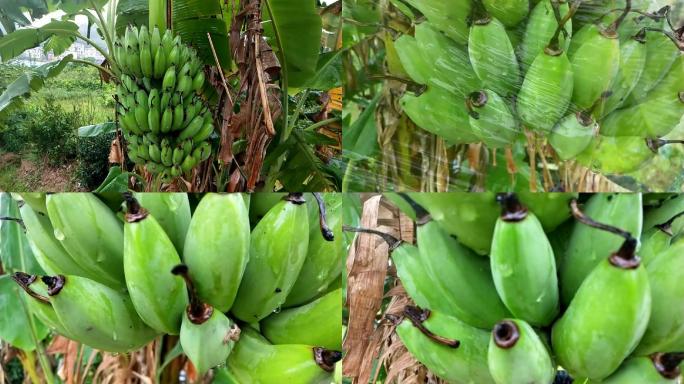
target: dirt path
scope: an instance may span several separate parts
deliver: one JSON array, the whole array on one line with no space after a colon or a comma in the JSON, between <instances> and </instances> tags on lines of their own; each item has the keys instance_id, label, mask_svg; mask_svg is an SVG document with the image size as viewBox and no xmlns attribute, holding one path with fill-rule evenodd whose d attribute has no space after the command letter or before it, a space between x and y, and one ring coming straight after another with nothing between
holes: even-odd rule
<instances>
[{"instance_id":1,"label":"dirt path","mask_svg":"<svg viewBox=\"0 0 684 384\"><path fill-rule=\"evenodd\" d=\"M26 185L31 191L45 191L54 192L79 190L72 180L76 167L76 163L69 163L57 167L49 166L45 160L41 164L22 157L15 153L5 153L0 156L0 169L5 168L10 169L15 167L16 171L14 177L21 182L15 184ZM0 186L1 190L9 186Z\"/></svg>"}]
</instances>

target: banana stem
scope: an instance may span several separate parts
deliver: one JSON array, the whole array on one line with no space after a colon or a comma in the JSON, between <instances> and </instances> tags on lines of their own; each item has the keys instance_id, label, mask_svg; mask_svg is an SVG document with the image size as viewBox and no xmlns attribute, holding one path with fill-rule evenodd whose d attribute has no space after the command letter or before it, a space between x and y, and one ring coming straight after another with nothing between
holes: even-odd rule
<instances>
[{"instance_id":1,"label":"banana stem","mask_svg":"<svg viewBox=\"0 0 684 384\"><path fill-rule=\"evenodd\" d=\"M613 32L617 31L619 27L626 18L630 12L632 8L632 0L626 0L626 5L621 15L609 26L608 30Z\"/></svg>"},{"instance_id":2,"label":"banana stem","mask_svg":"<svg viewBox=\"0 0 684 384\"><path fill-rule=\"evenodd\" d=\"M187 318L193 323L199 325L207 321L213 313L214 308L206 303L201 302L189 274L188 267L184 264L179 264L172 269L171 273L180 276L184 279L189 299L189 304L186 310Z\"/></svg>"},{"instance_id":3,"label":"banana stem","mask_svg":"<svg viewBox=\"0 0 684 384\"><path fill-rule=\"evenodd\" d=\"M672 223L677 219L683 216L684 216L684 211L677 214L664 223L655 225L655 229L656 228L660 230L666 234L670 236L671 236L675 235L672 233L671 227Z\"/></svg>"},{"instance_id":4,"label":"banana stem","mask_svg":"<svg viewBox=\"0 0 684 384\"><path fill-rule=\"evenodd\" d=\"M570 7L569 11L563 18L558 21L558 26L549 44L545 50L548 54L559 55L564 51L560 48L560 44L559 40L561 32L566 33L564 28L567 22L574 16L582 2L582 0L576 0ZM552 1L551 3L558 18L560 15L560 10L558 2Z\"/></svg>"},{"instance_id":5,"label":"banana stem","mask_svg":"<svg viewBox=\"0 0 684 384\"><path fill-rule=\"evenodd\" d=\"M649 148L653 152L657 154L660 148L666 145L675 144L684 144L684 140L676 140L654 139L647 139L646 143ZM684 101L684 92L680 94L680 99L681 97Z\"/></svg>"},{"instance_id":6,"label":"banana stem","mask_svg":"<svg viewBox=\"0 0 684 384\"><path fill-rule=\"evenodd\" d=\"M106 73L110 75L111 77L118 78L113 72L106 68L100 65L90 62L86 60L76 59L72 59L71 61L75 63L80 63L89 65L94 67L101 71Z\"/></svg>"},{"instance_id":7,"label":"banana stem","mask_svg":"<svg viewBox=\"0 0 684 384\"><path fill-rule=\"evenodd\" d=\"M342 230L345 232L351 232L373 234L379 236L388 244L391 252L403 243L403 241L387 233L379 231L372 229L360 227L355 227L344 225Z\"/></svg>"},{"instance_id":8,"label":"banana stem","mask_svg":"<svg viewBox=\"0 0 684 384\"><path fill-rule=\"evenodd\" d=\"M305 200L303 196L303 193L290 193L283 199L291 203L298 205L304 204Z\"/></svg>"},{"instance_id":9,"label":"banana stem","mask_svg":"<svg viewBox=\"0 0 684 384\"><path fill-rule=\"evenodd\" d=\"M334 241L334 234L327 224L326 209L325 204L321 196L320 192L314 192L313 194L317 202L319 210L319 224L322 235L326 241Z\"/></svg>"},{"instance_id":10,"label":"banana stem","mask_svg":"<svg viewBox=\"0 0 684 384\"><path fill-rule=\"evenodd\" d=\"M670 379L675 379L680 376L681 372L679 366L684 360L684 352L676 352L672 353L656 353L651 356L651 358L655 366L657 371L664 377Z\"/></svg>"},{"instance_id":11,"label":"banana stem","mask_svg":"<svg viewBox=\"0 0 684 384\"><path fill-rule=\"evenodd\" d=\"M50 304L49 298L37 293L30 288L30 284L31 284L37 280L37 276L24 273L25 272L15 272L11 277L24 291L32 297L41 302L46 304Z\"/></svg>"},{"instance_id":12,"label":"banana stem","mask_svg":"<svg viewBox=\"0 0 684 384\"><path fill-rule=\"evenodd\" d=\"M315 360L318 366L328 372L334 372L335 364L342 359L342 353L338 351L330 350L320 347L313 347L314 356Z\"/></svg>"},{"instance_id":13,"label":"banana stem","mask_svg":"<svg viewBox=\"0 0 684 384\"><path fill-rule=\"evenodd\" d=\"M417 328L426 336L437 343L453 348L457 348L461 345L459 340L446 338L435 334L426 328L423 323L429 316L429 310L421 310L420 308L411 306L405 306L403 313L404 317L409 319L413 325Z\"/></svg>"},{"instance_id":14,"label":"banana stem","mask_svg":"<svg viewBox=\"0 0 684 384\"><path fill-rule=\"evenodd\" d=\"M421 225L425 224L432 220L431 216L428 211L414 200L405 192L400 192L399 195L401 197L412 207L416 214L416 224Z\"/></svg>"},{"instance_id":15,"label":"banana stem","mask_svg":"<svg viewBox=\"0 0 684 384\"><path fill-rule=\"evenodd\" d=\"M622 237L627 240L634 239L632 235L628 232L622 229L609 225L595 221L584 214L579 208L577 200L573 199L570 203L570 206L572 214L575 218L582 223L591 227L612 233Z\"/></svg>"},{"instance_id":16,"label":"banana stem","mask_svg":"<svg viewBox=\"0 0 684 384\"><path fill-rule=\"evenodd\" d=\"M107 46L108 52L112 53L114 52L113 48L114 48L112 37L100 9L98 8L93 0L89 0L92 7L94 9L99 20L102 32L105 38L105 42Z\"/></svg>"}]
</instances>

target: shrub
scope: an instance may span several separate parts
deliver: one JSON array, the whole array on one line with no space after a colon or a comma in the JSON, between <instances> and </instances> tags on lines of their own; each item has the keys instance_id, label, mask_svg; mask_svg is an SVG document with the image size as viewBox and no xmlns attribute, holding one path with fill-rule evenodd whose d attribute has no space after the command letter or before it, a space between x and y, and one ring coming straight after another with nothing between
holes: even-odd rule
<instances>
[{"instance_id":1,"label":"shrub","mask_svg":"<svg viewBox=\"0 0 684 384\"><path fill-rule=\"evenodd\" d=\"M108 159L111 143L115 136L114 132L103 134L93 137L80 137L78 140L78 166L76 172L76 177L80 185L88 190L92 190L98 187L107 175L109 167L109 163Z\"/></svg>"},{"instance_id":2,"label":"shrub","mask_svg":"<svg viewBox=\"0 0 684 384\"><path fill-rule=\"evenodd\" d=\"M77 147L77 128L83 125L83 120L79 111L75 110L71 112L67 112L57 103L53 97L49 97L45 99L45 103L38 107L37 113L29 125L28 134L30 141L34 143L36 152L47 157L49 164L56 165L76 157Z\"/></svg>"}]
</instances>

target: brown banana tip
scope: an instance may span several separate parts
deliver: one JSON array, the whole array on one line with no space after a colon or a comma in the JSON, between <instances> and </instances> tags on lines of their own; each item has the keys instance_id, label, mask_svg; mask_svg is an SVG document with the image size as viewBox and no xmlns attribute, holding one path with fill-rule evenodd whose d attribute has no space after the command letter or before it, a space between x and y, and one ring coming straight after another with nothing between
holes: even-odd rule
<instances>
[{"instance_id":1,"label":"brown banana tip","mask_svg":"<svg viewBox=\"0 0 684 384\"><path fill-rule=\"evenodd\" d=\"M148 211L143 208L135 198L131 192L124 192L123 196L126 206L127 211L125 215L125 220L129 223L133 223L138 222L144 219L148 216Z\"/></svg>"},{"instance_id":2,"label":"brown banana tip","mask_svg":"<svg viewBox=\"0 0 684 384\"><path fill-rule=\"evenodd\" d=\"M476 91L471 93L468 97L468 100L470 104L474 107L479 108L485 106L488 102L488 96L486 92L487 91L481 90L480 91Z\"/></svg>"},{"instance_id":3,"label":"brown banana tip","mask_svg":"<svg viewBox=\"0 0 684 384\"><path fill-rule=\"evenodd\" d=\"M495 325L492 333L495 344L501 348L506 349L512 348L517 342L520 338L520 332L518 327L516 323L510 320L503 320Z\"/></svg>"},{"instance_id":4,"label":"brown banana tip","mask_svg":"<svg viewBox=\"0 0 684 384\"><path fill-rule=\"evenodd\" d=\"M528 213L527 207L522 204L515 193L503 193L498 195L497 193L496 200L502 207L501 219L506 222L518 222L523 220L527 217Z\"/></svg>"},{"instance_id":5,"label":"brown banana tip","mask_svg":"<svg viewBox=\"0 0 684 384\"><path fill-rule=\"evenodd\" d=\"M422 333L428 338L437 343L452 348L458 348L460 345L460 340L452 339L435 334L424 326L423 322L427 320L430 315L430 310L423 310L417 307L409 306L404 307L404 316Z\"/></svg>"},{"instance_id":6,"label":"brown banana tip","mask_svg":"<svg viewBox=\"0 0 684 384\"><path fill-rule=\"evenodd\" d=\"M322 235L326 241L334 241L335 237L333 231L327 227L325 228L322 227L321 230Z\"/></svg>"},{"instance_id":7,"label":"brown banana tip","mask_svg":"<svg viewBox=\"0 0 684 384\"><path fill-rule=\"evenodd\" d=\"M303 193L290 193L284 197L284 201L285 200L292 203L296 205L300 205L305 203L306 202L304 198Z\"/></svg>"},{"instance_id":8,"label":"brown banana tip","mask_svg":"<svg viewBox=\"0 0 684 384\"><path fill-rule=\"evenodd\" d=\"M335 364L342 359L342 353L339 351L330 350L320 347L314 347L313 350L315 362L324 370L328 372L334 372Z\"/></svg>"},{"instance_id":9,"label":"brown banana tip","mask_svg":"<svg viewBox=\"0 0 684 384\"><path fill-rule=\"evenodd\" d=\"M37 276L35 275L28 274L23 272L16 272L10 277L18 284L24 288L29 286L31 284L37 280Z\"/></svg>"},{"instance_id":10,"label":"brown banana tip","mask_svg":"<svg viewBox=\"0 0 684 384\"><path fill-rule=\"evenodd\" d=\"M319 213L319 224L320 228L323 238L327 241L334 241L334 234L327 224L327 215L326 210L325 203L320 193L316 192L312 194L317 202Z\"/></svg>"},{"instance_id":11,"label":"brown banana tip","mask_svg":"<svg viewBox=\"0 0 684 384\"><path fill-rule=\"evenodd\" d=\"M201 324L207 321L213 313L214 308L212 306L202 302L197 294L192 280L189 275L189 268L184 264L179 264L172 268L171 273L178 276L182 277L186 284L186 288L189 300L189 303L186 309L187 316L190 321L195 324Z\"/></svg>"},{"instance_id":12,"label":"brown banana tip","mask_svg":"<svg viewBox=\"0 0 684 384\"><path fill-rule=\"evenodd\" d=\"M650 356L650 357L653 362L654 366L660 375L667 379L674 379L678 378L681 374L681 370L679 366L684 360L684 352L680 353L656 353Z\"/></svg>"},{"instance_id":13,"label":"brown banana tip","mask_svg":"<svg viewBox=\"0 0 684 384\"><path fill-rule=\"evenodd\" d=\"M56 276L44 276L40 279L47 285L48 289L47 293L50 296L54 296L58 294L63 288L67 278L63 275L58 275Z\"/></svg>"},{"instance_id":14,"label":"brown banana tip","mask_svg":"<svg viewBox=\"0 0 684 384\"><path fill-rule=\"evenodd\" d=\"M637 239L629 237L625 240L618 251L612 254L609 259L610 263L615 266L622 269L634 269L638 268L641 262L640 256L636 255L636 250L638 243Z\"/></svg>"}]
</instances>

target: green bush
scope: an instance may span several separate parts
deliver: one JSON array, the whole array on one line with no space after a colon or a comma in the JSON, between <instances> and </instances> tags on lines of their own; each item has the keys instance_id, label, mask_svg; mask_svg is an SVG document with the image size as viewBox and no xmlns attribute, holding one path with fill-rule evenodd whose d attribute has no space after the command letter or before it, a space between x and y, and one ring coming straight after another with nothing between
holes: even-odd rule
<instances>
[{"instance_id":1,"label":"green bush","mask_svg":"<svg viewBox=\"0 0 684 384\"><path fill-rule=\"evenodd\" d=\"M78 109L71 112L66 111L51 97L47 97L44 102L38 109L28 128L28 138L35 146L36 153L46 156L50 165L57 165L76 157L77 147L77 129L83 125L83 119Z\"/></svg>"},{"instance_id":2,"label":"green bush","mask_svg":"<svg viewBox=\"0 0 684 384\"><path fill-rule=\"evenodd\" d=\"M78 166L76 172L76 178L81 187L91 191L100 185L107 175L109 167L109 163L108 159L111 143L114 139L116 133L112 132L107 134L103 134L93 137L80 137L78 141Z\"/></svg>"},{"instance_id":3,"label":"green bush","mask_svg":"<svg viewBox=\"0 0 684 384\"><path fill-rule=\"evenodd\" d=\"M29 144L28 131L28 123L33 119L33 109L27 109L15 111L8 114L0 123L0 147L5 151L18 153L24 151Z\"/></svg>"}]
</instances>

